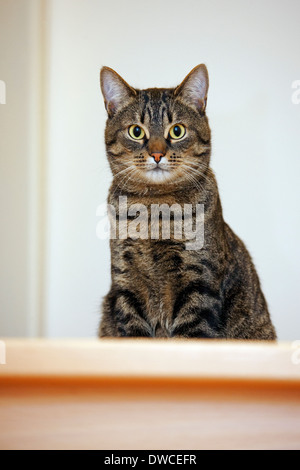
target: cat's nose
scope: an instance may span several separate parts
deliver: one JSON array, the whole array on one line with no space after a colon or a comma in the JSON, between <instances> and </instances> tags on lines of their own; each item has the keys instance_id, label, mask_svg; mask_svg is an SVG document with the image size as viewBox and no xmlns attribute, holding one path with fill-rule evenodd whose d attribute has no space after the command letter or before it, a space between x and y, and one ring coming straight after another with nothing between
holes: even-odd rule
<instances>
[{"instance_id":1,"label":"cat's nose","mask_svg":"<svg viewBox=\"0 0 300 470\"><path fill-rule=\"evenodd\" d=\"M164 155L163 153L153 152L155 153L151 153L151 155L154 159L156 163L159 163L161 159Z\"/></svg>"}]
</instances>

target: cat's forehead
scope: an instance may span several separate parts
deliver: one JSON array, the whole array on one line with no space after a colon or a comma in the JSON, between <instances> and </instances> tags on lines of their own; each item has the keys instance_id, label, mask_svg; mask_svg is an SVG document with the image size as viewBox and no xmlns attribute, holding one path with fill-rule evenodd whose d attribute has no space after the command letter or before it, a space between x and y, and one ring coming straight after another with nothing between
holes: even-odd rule
<instances>
[{"instance_id":1,"label":"cat's forehead","mask_svg":"<svg viewBox=\"0 0 300 470\"><path fill-rule=\"evenodd\" d=\"M142 106L146 106L146 105L154 107L158 107L164 105L169 105L173 102L174 96L174 89L156 88L147 88L149 89L139 90L138 93L139 101Z\"/></svg>"},{"instance_id":2,"label":"cat's forehead","mask_svg":"<svg viewBox=\"0 0 300 470\"><path fill-rule=\"evenodd\" d=\"M141 122L160 123L166 119L170 121L171 119L171 111L173 107L174 99L174 89L156 88L148 88L150 89L138 90L138 96L139 110Z\"/></svg>"}]
</instances>

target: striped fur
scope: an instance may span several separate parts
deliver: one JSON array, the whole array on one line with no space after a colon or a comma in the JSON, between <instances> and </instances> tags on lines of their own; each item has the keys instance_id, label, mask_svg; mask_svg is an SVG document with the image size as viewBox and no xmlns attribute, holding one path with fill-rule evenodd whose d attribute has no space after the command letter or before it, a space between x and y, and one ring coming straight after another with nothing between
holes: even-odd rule
<instances>
[{"instance_id":1,"label":"striped fur","mask_svg":"<svg viewBox=\"0 0 300 470\"><path fill-rule=\"evenodd\" d=\"M174 337L197 338L224 338L274 340L276 336L255 268L245 246L224 221L216 181L210 166L211 143L209 123L205 112L208 78L205 66L195 67L178 88L137 90L131 87L114 71L105 67L101 73L101 84L108 115L105 136L107 155L113 175L113 181L109 192L108 201L118 213L119 196L127 196L128 205L142 203L150 210L151 204L178 204L183 208L185 204L205 204L204 247L199 251L186 250L185 240L174 239L174 220L171 220L171 240L157 239L114 239L110 240L112 286L103 302L99 336L104 337ZM167 178L157 181L147 176L149 155L157 149L163 153L168 169ZM167 131L174 123L184 123L188 133L183 140L173 142L169 139ZM129 139L128 126L138 124L146 129L146 135L142 142Z\"/></svg>"}]
</instances>

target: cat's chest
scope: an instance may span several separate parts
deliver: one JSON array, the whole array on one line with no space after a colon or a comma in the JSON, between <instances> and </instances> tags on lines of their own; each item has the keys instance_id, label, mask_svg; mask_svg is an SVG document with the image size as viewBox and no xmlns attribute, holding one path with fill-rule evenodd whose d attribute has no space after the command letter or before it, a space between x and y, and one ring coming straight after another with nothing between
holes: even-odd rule
<instances>
[{"instance_id":1,"label":"cat's chest","mask_svg":"<svg viewBox=\"0 0 300 470\"><path fill-rule=\"evenodd\" d=\"M155 331L155 336L168 336L171 329L174 305L182 289L190 283L205 278L205 270L201 265L201 255L194 251L187 251L183 242L167 240L123 240L112 243L112 272L114 283L135 293L144 307L146 315Z\"/></svg>"},{"instance_id":2,"label":"cat's chest","mask_svg":"<svg viewBox=\"0 0 300 470\"><path fill-rule=\"evenodd\" d=\"M137 269L134 274L137 279L137 285L139 294L143 299L143 303L146 307L146 314L155 330L155 337L165 337L170 335L172 320L173 307L176 297L181 285L186 283L186 275L184 267L186 262L185 248L183 243L175 243L168 240L159 240L144 244L136 251L135 260Z\"/></svg>"}]
</instances>

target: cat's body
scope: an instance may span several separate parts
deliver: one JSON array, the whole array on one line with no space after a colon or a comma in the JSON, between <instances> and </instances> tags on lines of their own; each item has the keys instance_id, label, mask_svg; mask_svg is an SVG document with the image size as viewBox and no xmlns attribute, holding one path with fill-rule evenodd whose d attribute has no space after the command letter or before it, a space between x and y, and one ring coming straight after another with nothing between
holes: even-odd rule
<instances>
[{"instance_id":1,"label":"cat's body","mask_svg":"<svg viewBox=\"0 0 300 470\"><path fill-rule=\"evenodd\" d=\"M133 239L129 237L111 239L111 264L112 286L103 303L100 336L115 336L259 339L271 340L277 338L253 263L244 245L224 221L216 181L209 166L210 156L210 131L205 111L208 80L206 68L202 65L195 68L176 89L162 89L134 90L113 71L107 68L102 69L101 84L109 117L106 129L106 143L108 157L114 177L107 201L116 209L118 229L121 222L119 218L120 196L126 197L127 207L131 207L135 204L144 204L150 216L152 206L166 204L170 207L176 203L183 211L187 203L193 207L192 218L196 224L197 205L204 204L204 243L201 249L187 249L187 240L185 236L180 239L174 237L174 224L181 223L181 219L171 218L171 231L169 239L163 239L161 231L158 239L151 238L151 217L148 222L148 237ZM135 218L128 216L128 222ZM159 219L160 228L163 222Z\"/></svg>"}]
</instances>

